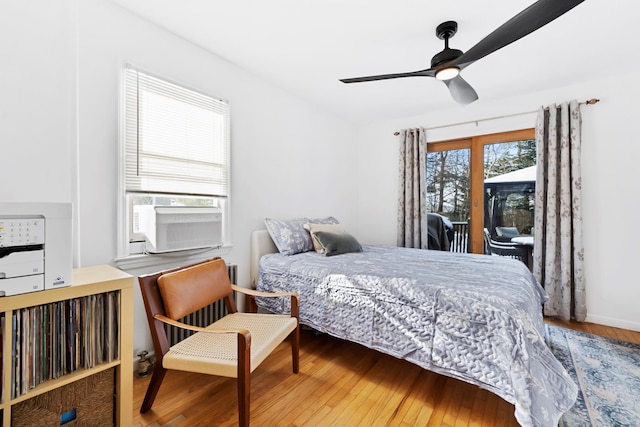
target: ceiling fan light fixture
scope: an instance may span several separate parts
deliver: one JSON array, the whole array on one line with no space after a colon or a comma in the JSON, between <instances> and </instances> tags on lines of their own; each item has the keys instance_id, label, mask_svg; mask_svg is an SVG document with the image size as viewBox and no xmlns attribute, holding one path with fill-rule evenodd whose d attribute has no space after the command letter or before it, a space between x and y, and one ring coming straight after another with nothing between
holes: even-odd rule
<instances>
[{"instance_id":1,"label":"ceiling fan light fixture","mask_svg":"<svg viewBox=\"0 0 640 427\"><path fill-rule=\"evenodd\" d=\"M447 67L437 71L435 74L435 77L440 80L449 80L454 78L458 76L461 70L457 67Z\"/></svg>"}]
</instances>

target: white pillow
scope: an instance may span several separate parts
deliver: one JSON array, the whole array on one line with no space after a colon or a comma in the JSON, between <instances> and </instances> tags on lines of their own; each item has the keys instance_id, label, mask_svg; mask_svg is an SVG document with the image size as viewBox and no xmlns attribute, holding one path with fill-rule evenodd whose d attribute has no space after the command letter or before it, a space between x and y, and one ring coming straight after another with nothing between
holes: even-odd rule
<instances>
[{"instance_id":1,"label":"white pillow","mask_svg":"<svg viewBox=\"0 0 640 427\"><path fill-rule=\"evenodd\" d=\"M305 223L304 228L310 232L311 238L315 251L319 253L325 253L324 247L317 238L315 234L316 232L320 231L340 234L345 232L344 226L340 224L325 224Z\"/></svg>"}]
</instances>

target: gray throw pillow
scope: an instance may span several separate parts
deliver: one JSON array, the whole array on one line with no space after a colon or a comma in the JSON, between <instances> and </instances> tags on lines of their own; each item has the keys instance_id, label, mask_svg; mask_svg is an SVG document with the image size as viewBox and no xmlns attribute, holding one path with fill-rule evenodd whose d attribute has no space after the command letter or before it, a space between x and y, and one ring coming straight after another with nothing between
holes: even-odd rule
<instances>
[{"instance_id":1,"label":"gray throw pillow","mask_svg":"<svg viewBox=\"0 0 640 427\"><path fill-rule=\"evenodd\" d=\"M317 239L324 249L326 256L330 256L347 253L362 252L362 247L355 237L346 232L340 233L336 233L321 231L317 231L315 235Z\"/></svg>"}]
</instances>

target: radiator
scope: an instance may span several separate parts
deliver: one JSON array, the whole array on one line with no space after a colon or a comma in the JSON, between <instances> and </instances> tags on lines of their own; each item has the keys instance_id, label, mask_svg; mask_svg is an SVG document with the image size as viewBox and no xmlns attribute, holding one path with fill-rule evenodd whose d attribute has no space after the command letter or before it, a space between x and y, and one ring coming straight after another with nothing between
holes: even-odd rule
<instances>
[{"instance_id":1,"label":"radiator","mask_svg":"<svg viewBox=\"0 0 640 427\"><path fill-rule=\"evenodd\" d=\"M192 313L179 320L181 322L191 325L205 327L226 315L227 311L223 299ZM169 345L172 346L194 333L194 331L190 331L166 324L165 324ZM227 267L228 273L231 283L237 284L237 265L230 263ZM235 291L234 296L235 299Z\"/></svg>"}]
</instances>

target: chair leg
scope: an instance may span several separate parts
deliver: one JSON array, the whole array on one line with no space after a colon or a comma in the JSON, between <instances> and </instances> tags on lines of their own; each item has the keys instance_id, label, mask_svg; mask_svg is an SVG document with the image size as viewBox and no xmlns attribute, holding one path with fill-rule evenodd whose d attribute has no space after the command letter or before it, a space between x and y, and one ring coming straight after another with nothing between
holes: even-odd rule
<instances>
[{"instance_id":1,"label":"chair leg","mask_svg":"<svg viewBox=\"0 0 640 427\"><path fill-rule=\"evenodd\" d=\"M251 358L250 353L250 335L246 336L242 334L238 334L238 375L237 379L238 397L239 427L248 427L250 422L250 362Z\"/></svg>"},{"instance_id":2,"label":"chair leg","mask_svg":"<svg viewBox=\"0 0 640 427\"><path fill-rule=\"evenodd\" d=\"M293 373L299 373L299 359L300 337L300 328L299 326L291 333L291 341L292 357Z\"/></svg>"},{"instance_id":3,"label":"chair leg","mask_svg":"<svg viewBox=\"0 0 640 427\"><path fill-rule=\"evenodd\" d=\"M238 400L239 422L239 427L248 427L250 419L250 376L247 375L243 378L238 378Z\"/></svg>"},{"instance_id":4,"label":"chair leg","mask_svg":"<svg viewBox=\"0 0 640 427\"><path fill-rule=\"evenodd\" d=\"M150 410L152 406L161 385L167 370L161 366L157 362L153 371L152 376L145 395L140 411L142 414Z\"/></svg>"}]
</instances>

